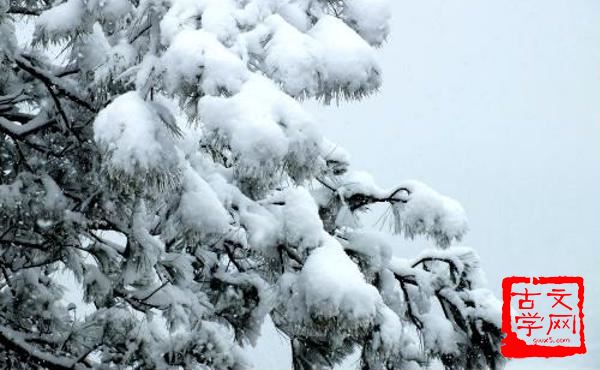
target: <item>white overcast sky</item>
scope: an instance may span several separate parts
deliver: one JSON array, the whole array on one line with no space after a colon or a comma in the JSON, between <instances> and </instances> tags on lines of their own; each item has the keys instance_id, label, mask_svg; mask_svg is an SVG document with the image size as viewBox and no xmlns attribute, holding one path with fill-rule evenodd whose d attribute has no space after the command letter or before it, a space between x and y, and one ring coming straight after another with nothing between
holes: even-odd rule
<instances>
[{"instance_id":1,"label":"white overcast sky","mask_svg":"<svg viewBox=\"0 0 600 370\"><path fill-rule=\"evenodd\" d=\"M471 230L463 244L475 248L480 254L490 287L500 297L502 277L513 275L537 276L578 275L585 278L585 319L588 354L560 359L525 360L511 361L507 369L568 370L600 370L600 0L393 0L393 16L390 39L380 52L385 81L380 93L363 101L325 108L309 104L327 137L349 150L355 168L369 171L382 186L391 186L404 179L419 179L462 203L469 215ZM273 353L281 350L282 342L272 337L261 342L253 357L259 369L284 369L288 360ZM407 243L397 248L417 248Z\"/></svg>"}]
</instances>

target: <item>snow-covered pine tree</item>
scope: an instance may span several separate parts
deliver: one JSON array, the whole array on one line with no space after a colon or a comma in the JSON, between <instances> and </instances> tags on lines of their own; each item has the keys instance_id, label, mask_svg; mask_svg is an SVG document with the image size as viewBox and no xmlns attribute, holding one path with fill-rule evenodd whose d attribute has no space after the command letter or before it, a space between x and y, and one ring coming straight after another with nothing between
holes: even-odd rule
<instances>
[{"instance_id":1,"label":"snow-covered pine tree","mask_svg":"<svg viewBox=\"0 0 600 370\"><path fill-rule=\"evenodd\" d=\"M7 369L239 369L248 367L240 346L254 342L267 315L289 337L295 370L331 368L355 351L360 351L363 369L397 369L425 367L433 359L440 359L448 369L501 368L498 302L480 283L477 256L472 250L450 246L464 235L468 225L461 205L417 182L405 182L392 189L380 189L367 175L351 170L345 151L320 136L315 120L303 110L301 99L335 100L358 99L377 90L382 76L373 50L387 39L389 9L384 0L0 0L0 367ZM437 246L410 260L394 257L394 240L360 227L356 213L375 203L390 205L396 233L409 238L424 234ZM61 282L66 273L74 276L89 310L81 315L83 302L68 302ZM33 36L24 38L22 27L34 24Z\"/></svg>"}]
</instances>

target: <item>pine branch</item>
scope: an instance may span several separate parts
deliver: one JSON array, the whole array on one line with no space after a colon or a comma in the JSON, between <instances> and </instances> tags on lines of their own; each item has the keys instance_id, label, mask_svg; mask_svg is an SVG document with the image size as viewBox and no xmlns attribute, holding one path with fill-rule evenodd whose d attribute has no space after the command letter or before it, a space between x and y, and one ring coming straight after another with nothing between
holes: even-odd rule
<instances>
[{"instance_id":1,"label":"pine branch","mask_svg":"<svg viewBox=\"0 0 600 370\"><path fill-rule=\"evenodd\" d=\"M4 326L0 326L0 344L4 347L9 349L26 358L31 357L41 366L50 370L82 370L87 368L78 364L77 361L72 359L58 356L44 352L32 345L28 343L22 338L23 334Z\"/></svg>"},{"instance_id":2,"label":"pine branch","mask_svg":"<svg viewBox=\"0 0 600 370\"><path fill-rule=\"evenodd\" d=\"M421 320L417 316L413 307L411 299L407 289L406 284L409 284L418 286L414 277L408 277L399 275L394 273L397 280L403 293L404 300L406 304L407 308L407 313L410 319L413 323L419 330L423 330L423 324Z\"/></svg>"},{"instance_id":3,"label":"pine branch","mask_svg":"<svg viewBox=\"0 0 600 370\"><path fill-rule=\"evenodd\" d=\"M19 125L4 118L5 117L0 117L0 131L16 139L22 139L27 136L43 129L56 123L58 121L54 118L46 120L41 120L33 119L27 123L23 125Z\"/></svg>"},{"instance_id":4,"label":"pine branch","mask_svg":"<svg viewBox=\"0 0 600 370\"><path fill-rule=\"evenodd\" d=\"M229 259L232 262L239 272L246 272L246 268L242 266L240 262L236 260L235 253L235 249L237 247L237 243L234 243L230 241L226 240L223 244L224 244L224 248ZM231 247L235 248L232 250Z\"/></svg>"},{"instance_id":5,"label":"pine branch","mask_svg":"<svg viewBox=\"0 0 600 370\"><path fill-rule=\"evenodd\" d=\"M21 124L25 124L35 118L35 116L30 114L19 112L12 109L13 108L12 106L10 110L2 111L2 109L0 106L0 115L10 121L14 121L19 123Z\"/></svg>"},{"instance_id":6,"label":"pine branch","mask_svg":"<svg viewBox=\"0 0 600 370\"><path fill-rule=\"evenodd\" d=\"M55 90L57 94L65 97L77 104L94 113L99 111L91 105L83 98L73 92L58 78L52 74L40 68L33 65L28 59L23 56L16 56L14 60L17 66L31 74L34 77Z\"/></svg>"},{"instance_id":7,"label":"pine branch","mask_svg":"<svg viewBox=\"0 0 600 370\"><path fill-rule=\"evenodd\" d=\"M22 95L23 95L23 90L22 88L17 91L13 93L1 96L0 97L0 106L5 104L14 103L16 99Z\"/></svg>"},{"instance_id":8,"label":"pine branch","mask_svg":"<svg viewBox=\"0 0 600 370\"><path fill-rule=\"evenodd\" d=\"M60 261L62 260L61 257L55 257L53 258L47 259L43 261L36 262L32 262L19 268L15 270L12 270L15 272L20 270L33 268L46 266Z\"/></svg>"},{"instance_id":9,"label":"pine branch","mask_svg":"<svg viewBox=\"0 0 600 370\"><path fill-rule=\"evenodd\" d=\"M297 252L287 245L281 244L279 247L284 250L289 257L296 262L301 266L302 266L304 262L302 258Z\"/></svg>"},{"instance_id":10,"label":"pine branch","mask_svg":"<svg viewBox=\"0 0 600 370\"><path fill-rule=\"evenodd\" d=\"M158 287L145 297L140 300L143 302L144 302L151 298L152 297L159 291L171 282L167 280L167 281L164 282Z\"/></svg>"},{"instance_id":11,"label":"pine branch","mask_svg":"<svg viewBox=\"0 0 600 370\"><path fill-rule=\"evenodd\" d=\"M453 281L456 282L458 278L458 272L459 272L458 268L453 260L449 258L433 257L424 257L413 263L412 267L414 268L420 264L422 264L426 262L431 262L435 261L447 263L448 264Z\"/></svg>"},{"instance_id":12,"label":"pine branch","mask_svg":"<svg viewBox=\"0 0 600 370\"><path fill-rule=\"evenodd\" d=\"M38 16L44 11L50 9L50 7L36 8L29 7L25 7L13 4L9 8L7 12L9 14L23 15L32 16Z\"/></svg>"},{"instance_id":13,"label":"pine branch","mask_svg":"<svg viewBox=\"0 0 600 370\"><path fill-rule=\"evenodd\" d=\"M410 196L411 192L407 187L398 187L387 196L380 196L371 194L356 192L349 196L343 195L343 186L336 188L320 178L315 178L318 182L331 191L343 197L344 202L348 205L351 211L354 211L369 204L378 203L395 203L399 202L403 203L407 203L408 199L399 197L399 194L403 192Z\"/></svg>"}]
</instances>

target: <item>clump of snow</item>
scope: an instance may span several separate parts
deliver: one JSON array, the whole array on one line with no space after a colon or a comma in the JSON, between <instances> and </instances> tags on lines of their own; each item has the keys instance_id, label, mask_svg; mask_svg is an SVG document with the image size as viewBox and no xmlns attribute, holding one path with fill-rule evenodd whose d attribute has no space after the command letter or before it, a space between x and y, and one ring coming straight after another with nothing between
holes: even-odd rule
<instances>
[{"instance_id":1,"label":"clump of snow","mask_svg":"<svg viewBox=\"0 0 600 370\"><path fill-rule=\"evenodd\" d=\"M322 96L327 102L334 98L359 98L380 87L381 81L381 70L377 62L374 49L363 39L340 19L330 16L323 16L308 33L317 41L324 51L321 61L323 65L322 87Z\"/></svg>"},{"instance_id":2,"label":"clump of snow","mask_svg":"<svg viewBox=\"0 0 600 370\"><path fill-rule=\"evenodd\" d=\"M251 29L252 27L257 25L270 15L276 12L281 3L280 1L266 0L250 0L248 1L242 1L242 9L237 14L236 18L240 28L247 29Z\"/></svg>"},{"instance_id":3,"label":"clump of snow","mask_svg":"<svg viewBox=\"0 0 600 370\"><path fill-rule=\"evenodd\" d=\"M24 182L19 176L14 182L0 185L0 203L1 209L6 209L8 208L19 207L22 195L22 190L24 187Z\"/></svg>"},{"instance_id":4,"label":"clump of snow","mask_svg":"<svg viewBox=\"0 0 600 370\"><path fill-rule=\"evenodd\" d=\"M387 306L383 305L379 310L378 319L379 328L377 335L379 343L376 343L376 347L382 352L388 355L393 353L399 349L403 326L398 315Z\"/></svg>"},{"instance_id":5,"label":"clump of snow","mask_svg":"<svg viewBox=\"0 0 600 370\"><path fill-rule=\"evenodd\" d=\"M424 343L424 347L435 353L446 354L459 354L458 342L462 339L458 334L451 322L442 315L434 312L428 312L421 315L421 320L423 324L422 336Z\"/></svg>"},{"instance_id":6,"label":"clump of snow","mask_svg":"<svg viewBox=\"0 0 600 370\"><path fill-rule=\"evenodd\" d=\"M72 54L77 55L78 66L85 71L94 71L94 81L108 83L116 79L136 62L136 52L133 46L124 39L119 40L115 45L111 45L103 30L99 23L95 23L92 28L92 32L86 36L82 38L82 42L76 45Z\"/></svg>"},{"instance_id":7,"label":"clump of snow","mask_svg":"<svg viewBox=\"0 0 600 370\"><path fill-rule=\"evenodd\" d=\"M0 57L4 58L8 55L12 54L15 50L18 44L14 22L10 20L11 19L4 16L9 7L9 2L4 0L4 3L0 2L0 17L4 18L0 25Z\"/></svg>"},{"instance_id":8,"label":"clump of snow","mask_svg":"<svg viewBox=\"0 0 600 370\"><path fill-rule=\"evenodd\" d=\"M208 301L206 296L203 293L194 291L192 294L189 289L195 289L191 286L185 287L189 281L178 280L178 283L165 285L157 291L156 290L160 285L147 292L143 297L155 292L151 297L145 300L150 304L165 308L162 315L169 332L177 332L184 331L206 315ZM192 258L178 253L169 264L164 266L170 270L180 268L181 264L187 265L185 269L190 269L190 275L193 275Z\"/></svg>"},{"instance_id":9,"label":"clump of snow","mask_svg":"<svg viewBox=\"0 0 600 370\"><path fill-rule=\"evenodd\" d=\"M44 189L45 193L44 200L44 206L48 209L52 209L59 210L64 209L69 204L67 199L58 185L50 176L44 175L41 179Z\"/></svg>"},{"instance_id":10,"label":"clump of snow","mask_svg":"<svg viewBox=\"0 0 600 370\"><path fill-rule=\"evenodd\" d=\"M56 42L60 42L76 35L93 31L90 26L96 21L107 25L116 23L126 18L132 9L132 5L127 0L68 0L62 3L40 13L35 22L35 28L34 39L45 43L49 41Z\"/></svg>"},{"instance_id":11,"label":"clump of snow","mask_svg":"<svg viewBox=\"0 0 600 370\"><path fill-rule=\"evenodd\" d=\"M231 221L231 217L219 200L216 194L209 184L196 172L191 167L187 167L184 172L183 177L183 193L180 200L179 213L183 224L200 234L207 235L220 235L228 230Z\"/></svg>"},{"instance_id":12,"label":"clump of snow","mask_svg":"<svg viewBox=\"0 0 600 370\"><path fill-rule=\"evenodd\" d=\"M206 1L188 0L171 0L169 8L160 21L161 37L161 43L164 45L169 45L175 36L181 31L185 29L192 30L196 29L197 24L197 20L206 6Z\"/></svg>"},{"instance_id":13,"label":"clump of snow","mask_svg":"<svg viewBox=\"0 0 600 370\"><path fill-rule=\"evenodd\" d=\"M135 90L119 96L99 113L94 122L94 140L105 152L105 161L109 168L115 169L129 176L135 175L137 171L164 173L172 173L177 166L177 159L174 136L151 103L146 102Z\"/></svg>"},{"instance_id":14,"label":"clump of snow","mask_svg":"<svg viewBox=\"0 0 600 370\"><path fill-rule=\"evenodd\" d=\"M220 369L241 369L248 368L248 362L238 344L231 340L231 334L229 330L221 324L209 321L203 321L201 330L195 331L195 338L189 342L193 345L199 348L195 351L207 356L210 361L211 368ZM208 349L211 353L204 353Z\"/></svg>"},{"instance_id":15,"label":"clump of snow","mask_svg":"<svg viewBox=\"0 0 600 370\"><path fill-rule=\"evenodd\" d=\"M363 275L357 265L347 256L339 242L329 235L323 235L323 246L314 250L308 257L296 283L297 292L302 298L299 304L303 304L311 317L316 318L330 318L337 317L354 322L366 321L371 323L376 316L378 306L382 304L382 300L376 288L366 282Z\"/></svg>"},{"instance_id":16,"label":"clump of snow","mask_svg":"<svg viewBox=\"0 0 600 370\"><path fill-rule=\"evenodd\" d=\"M334 98L358 98L371 92L379 87L381 70L376 60L375 51L367 42L339 18L323 15L310 30L306 32L292 25L279 15L272 15L253 31L244 35L245 45L250 55L257 56L260 67L268 76L281 85L284 91L295 97L309 97L316 96L324 98L327 102Z\"/></svg>"},{"instance_id":17,"label":"clump of snow","mask_svg":"<svg viewBox=\"0 0 600 370\"><path fill-rule=\"evenodd\" d=\"M331 171L333 175L340 175L347 172L350 161L350 156L348 152L342 147L325 138L324 139L322 145L322 155L326 162L327 167Z\"/></svg>"},{"instance_id":18,"label":"clump of snow","mask_svg":"<svg viewBox=\"0 0 600 370\"><path fill-rule=\"evenodd\" d=\"M360 98L378 88L381 82L381 71L376 59L375 50L340 18L324 15L306 32L300 24L297 28L277 13L268 17L258 26L250 32L242 34L236 47L242 55L280 85L285 92L295 97L321 97L327 102L334 98ZM301 22L290 21L295 24Z\"/></svg>"},{"instance_id":19,"label":"clump of snow","mask_svg":"<svg viewBox=\"0 0 600 370\"><path fill-rule=\"evenodd\" d=\"M34 38L39 39L45 42L49 39L57 40L69 33L78 30L85 26L84 17L86 11L86 7L82 0L67 0L67 1L42 12L36 20L36 28Z\"/></svg>"},{"instance_id":20,"label":"clump of snow","mask_svg":"<svg viewBox=\"0 0 600 370\"><path fill-rule=\"evenodd\" d=\"M405 305L403 298L403 293L398 283L393 271L390 269L382 269L379 275L379 288L380 294L386 305L388 307L393 310L397 314L401 315L404 311Z\"/></svg>"},{"instance_id":21,"label":"clump of snow","mask_svg":"<svg viewBox=\"0 0 600 370\"><path fill-rule=\"evenodd\" d=\"M502 326L501 320L502 302L493 295L492 292L486 289L479 288L471 290L466 293L468 296L470 301L472 301L475 307L469 307L470 315L476 319L478 318L493 324L499 328Z\"/></svg>"},{"instance_id":22,"label":"clump of snow","mask_svg":"<svg viewBox=\"0 0 600 370\"><path fill-rule=\"evenodd\" d=\"M93 71L101 65L108 64L109 57L108 56L110 52L111 46L108 39L104 33L100 25L97 23L92 26L92 32L88 35L84 35L82 44L75 45L77 49L75 51L78 55L78 65L84 70L89 71Z\"/></svg>"},{"instance_id":23,"label":"clump of snow","mask_svg":"<svg viewBox=\"0 0 600 370\"><path fill-rule=\"evenodd\" d=\"M302 248L313 248L318 246L321 240L322 234L323 224L319 216L317 205L308 190L303 187L296 187L285 190L284 200L285 204L282 208L283 232L285 242L292 246Z\"/></svg>"},{"instance_id":24,"label":"clump of snow","mask_svg":"<svg viewBox=\"0 0 600 370\"><path fill-rule=\"evenodd\" d=\"M260 335L260 329L265 319L273 307L274 301L274 297L269 285L260 277L254 274L248 273L240 273L230 274L219 273L214 275L220 280L238 288L247 289L251 286L255 291L257 296L252 305L250 312L243 312L243 310L250 307L245 307L241 310L237 309L234 314L234 318L244 316L243 330L244 338L249 340L251 344L255 345L257 340ZM234 300L241 297L235 294L230 294L229 299ZM221 302L225 307L232 304L227 299ZM214 307L217 311L221 308L218 304Z\"/></svg>"},{"instance_id":25,"label":"clump of snow","mask_svg":"<svg viewBox=\"0 0 600 370\"><path fill-rule=\"evenodd\" d=\"M294 97L313 96L319 92L322 70L321 57L322 51L313 38L295 28L278 15L274 15L265 20L265 24L270 28L270 37L265 46L264 68L266 73L274 80L282 85L283 90Z\"/></svg>"},{"instance_id":26,"label":"clump of snow","mask_svg":"<svg viewBox=\"0 0 600 370\"><path fill-rule=\"evenodd\" d=\"M388 235L379 232L362 230L358 230L356 231L350 231L344 234L344 236L348 241L344 245L347 250L351 250L357 252L366 257L369 262L369 266L373 269L378 271L386 267L392 256L392 246Z\"/></svg>"},{"instance_id":27,"label":"clump of snow","mask_svg":"<svg viewBox=\"0 0 600 370\"><path fill-rule=\"evenodd\" d=\"M465 211L457 201L438 193L429 187L417 181L410 181L401 186L409 191L408 202L395 202L393 206L397 232L404 232L407 237L412 238L421 234L433 238L439 247L446 248L454 241L460 241L468 229L468 222Z\"/></svg>"},{"instance_id":28,"label":"clump of snow","mask_svg":"<svg viewBox=\"0 0 600 370\"><path fill-rule=\"evenodd\" d=\"M298 2L286 2L280 5L278 9L278 14L290 24L302 32L306 32L309 28L311 24L311 21L309 17L308 8L309 4L306 2Z\"/></svg>"},{"instance_id":29,"label":"clump of snow","mask_svg":"<svg viewBox=\"0 0 600 370\"><path fill-rule=\"evenodd\" d=\"M231 152L237 178L242 182L248 181L257 189L266 188L279 180L278 173L283 168L294 180L299 180L315 171L319 163L316 159L320 153L320 136L317 132L312 119L295 100L282 92L270 80L254 74L242 87L239 93L231 97L221 97L205 96L199 102L199 114L207 131L207 137L210 144L228 148Z\"/></svg>"},{"instance_id":30,"label":"clump of snow","mask_svg":"<svg viewBox=\"0 0 600 370\"><path fill-rule=\"evenodd\" d=\"M202 160L202 156L197 156L193 162L195 168L209 185L224 208L231 214L233 225L238 224L238 228L226 235L231 240L235 240L243 245L265 253L272 252L271 248L277 245L282 239L282 223L281 214L270 209L257 202L253 201L243 194L238 187L232 183L233 179L226 174L220 173L213 162ZM277 210L283 207L277 206Z\"/></svg>"},{"instance_id":31,"label":"clump of snow","mask_svg":"<svg viewBox=\"0 0 600 370\"><path fill-rule=\"evenodd\" d=\"M251 203L240 209L239 215L241 224L247 232L246 238L248 243L251 247L266 253L279 242L281 231L281 221L272 213L263 207Z\"/></svg>"},{"instance_id":32,"label":"clump of snow","mask_svg":"<svg viewBox=\"0 0 600 370\"><path fill-rule=\"evenodd\" d=\"M161 58L161 62L165 75L165 83L169 91L173 93L181 89L211 95L219 95L226 92L230 94L237 92L248 77L248 72L243 62L220 42L216 38L213 34L204 30L183 30L175 36L170 45Z\"/></svg>"},{"instance_id":33,"label":"clump of snow","mask_svg":"<svg viewBox=\"0 0 600 370\"><path fill-rule=\"evenodd\" d=\"M154 215L148 213L145 202L139 202L133 213L130 237L128 241L128 257L125 261L124 267L121 271L121 278L125 287L128 288L138 285L158 280L154 268L159 260L161 255L166 250L163 241L157 236L150 233L150 226L154 220Z\"/></svg>"},{"instance_id":34,"label":"clump of snow","mask_svg":"<svg viewBox=\"0 0 600 370\"><path fill-rule=\"evenodd\" d=\"M113 22L117 21L121 18L124 18L133 8L132 3L126 0L88 0L84 2L90 14L96 15L96 19L103 22Z\"/></svg>"},{"instance_id":35,"label":"clump of snow","mask_svg":"<svg viewBox=\"0 0 600 370\"><path fill-rule=\"evenodd\" d=\"M344 20L325 14L322 10L314 13L318 19L314 25L308 15L315 10L305 4L293 3L279 4L269 1L251 1L241 7L237 2L230 0L191 2L187 0L176 0L161 22L163 44L170 45L163 59L167 73L167 85L173 92L183 81L188 85L199 84L203 93L215 95L225 92L235 93L248 72L242 67L247 62L252 70L258 69L279 84L285 92L295 97L306 97L319 96L328 101L334 98L358 98L380 87L380 68L376 61L375 51L368 42L376 44L377 40L385 38L388 11L383 0L378 0L374 9L365 5L365 0L349 2L344 9ZM368 21L357 16L368 8ZM203 81L205 75L212 76L213 81Z\"/></svg>"},{"instance_id":36,"label":"clump of snow","mask_svg":"<svg viewBox=\"0 0 600 370\"><path fill-rule=\"evenodd\" d=\"M344 0L343 19L362 37L371 44L377 46L383 43L389 32L389 21L391 17L390 0Z\"/></svg>"},{"instance_id":37,"label":"clump of snow","mask_svg":"<svg viewBox=\"0 0 600 370\"><path fill-rule=\"evenodd\" d=\"M390 358L395 358L402 349L405 339L405 328L397 314L393 312L388 306L382 306L379 311L376 320L375 328L370 332L369 340L363 345L363 349L361 357L363 367L373 369L380 369L387 368L386 364Z\"/></svg>"},{"instance_id":38,"label":"clump of snow","mask_svg":"<svg viewBox=\"0 0 600 370\"><path fill-rule=\"evenodd\" d=\"M209 0L201 16L201 28L215 35L217 39L225 44L231 44L240 31L237 23L236 15L238 8L237 2L233 0Z\"/></svg>"}]
</instances>

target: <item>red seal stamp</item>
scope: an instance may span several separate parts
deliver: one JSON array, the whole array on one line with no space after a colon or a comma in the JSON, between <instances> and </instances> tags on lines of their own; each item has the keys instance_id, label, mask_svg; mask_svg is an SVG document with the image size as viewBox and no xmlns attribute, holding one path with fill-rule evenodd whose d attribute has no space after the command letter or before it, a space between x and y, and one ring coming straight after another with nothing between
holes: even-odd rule
<instances>
[{"instance_id":1,"label":"red seal stamp","mask_svg":"<svg viewBox=\"0 0 600 370\"><path fill-rule=\"evenodd\" d=\"M583 277L506 277L502 282L503 292L502 329L506 336L502 343L501 351L504 356L510 358L541 357L563 357L586 352L584 336L583 308L584 296L584 288Z\"/></svg>"}]
</instances>

